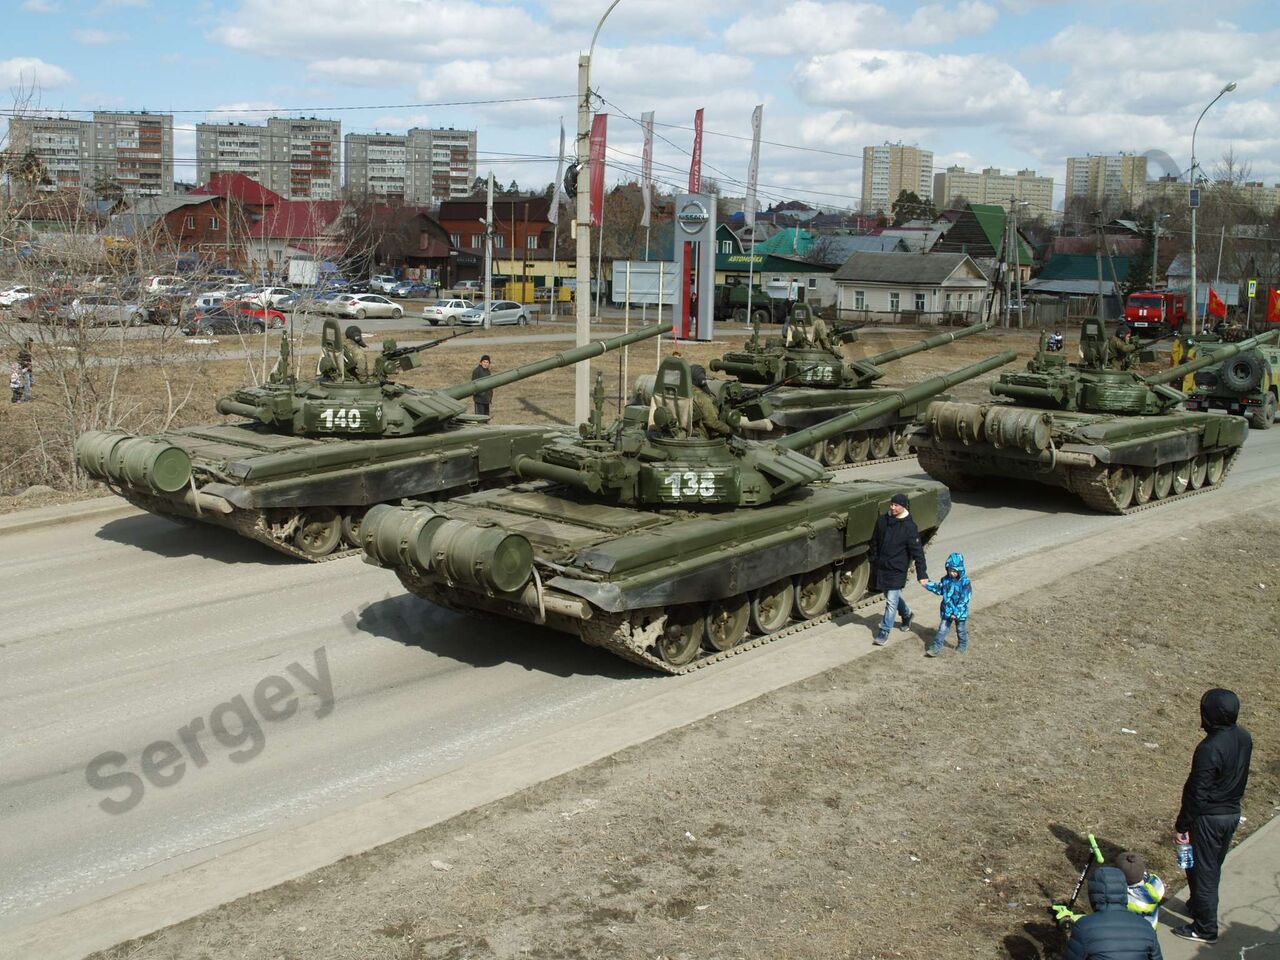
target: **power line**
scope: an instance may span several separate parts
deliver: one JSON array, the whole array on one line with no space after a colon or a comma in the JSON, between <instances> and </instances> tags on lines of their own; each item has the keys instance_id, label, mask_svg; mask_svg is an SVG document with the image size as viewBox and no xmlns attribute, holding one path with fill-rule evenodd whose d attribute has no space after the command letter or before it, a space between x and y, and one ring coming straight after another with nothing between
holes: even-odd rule
<instances>
[{"instance_id":1,"label":"power line","mask_svg":"<svg viewBox=\"0 0 1280 960\"><path fill-rule=\"evenodd\" d=\"M481 106L501 104L576 99L575 94L555 95L395 104L307 107L262 107L183 109L170 109L162 111L136 111L101 108L61 108L43 113L10 109L6 110L0 109L0 116L19 117L38 119L59 119L55 114L92 114L99 113L122 114L135 114L140 117L174 115L194 115L198 114L217 115L306 113L344 112L368 110L413 109L460 106ZM283 119L320 119L313 116L285 118Z\"/></svg>"}]
</instances>

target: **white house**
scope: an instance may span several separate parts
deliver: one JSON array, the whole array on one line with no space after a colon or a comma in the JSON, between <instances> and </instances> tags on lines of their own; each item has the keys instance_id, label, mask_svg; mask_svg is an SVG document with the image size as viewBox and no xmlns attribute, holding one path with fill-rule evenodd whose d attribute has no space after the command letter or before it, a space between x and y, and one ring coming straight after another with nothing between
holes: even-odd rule
<instances>
[{"instance_id":1,"label":"white house","mask_svg":"<svg viewBox=\"0 0 1280 960\"><path fill-rule=\"evenodd\" d=\"M989 280L966 253L950 253L856 252L832 276L837 288L837 305L840 313L938 315L959 312L981 314L990 285Z\"/></svg>"}]
</instances>

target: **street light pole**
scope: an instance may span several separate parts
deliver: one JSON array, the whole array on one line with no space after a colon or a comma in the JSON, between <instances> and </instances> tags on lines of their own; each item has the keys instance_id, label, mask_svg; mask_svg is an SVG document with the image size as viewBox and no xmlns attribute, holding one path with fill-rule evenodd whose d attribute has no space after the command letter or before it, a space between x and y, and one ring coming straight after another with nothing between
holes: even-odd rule
<instances>
[{"instance_id":1,"label":"street light pole","mask_svg":"<svg viewBox=\"0 0 1280 960\"><path fill-rule=\"evenodd\" d=\"M1191 333L1197 334L1199 318L1196 261L1196 214L1199 198L1196 203L1191 205L1190 280L1190 308L1192 315ZM1225 85L1217 95L1201 112L1193 128L1191 150L1190 190L1197 190L1197 164L1195 148L1195 140L1199 124L1208 110L1224 95L1235 90L1238 85L1233 81Z\"/></svg>"},{"instance_id":2,"label":"street light pole","mask_svg":"<svg viewBox=\"0 0 1280 960\"><path fill-rule=\"evenodd\" d=\"M576 345L585 346L590 340L590 271L591 253L590 230L590 190L591 176L589 142L591 117L590 88L591 59L596 41L605 20L621 0L613 0L597 23L587 55L578 57L578 119L576 152L578 167L576 206L575 301L576 323ZM580 361L575 367L575 422L582 423L589 419L591 386L590 361Z\"/></svg>"},{"instance_id":3,"label":"street light pole","mask_svg":"<svg viewBox=\"0 0 1280 960\"><path fill-rule=\"evenodd\" d=\"M1170 214L1158 214L1153 217L1153 251L1151 269L1151 289L1158 289L1162 288L1158 282L1158 254L1160 230L1160 222L1168 218Z\"/></svg>"}]
</instances>

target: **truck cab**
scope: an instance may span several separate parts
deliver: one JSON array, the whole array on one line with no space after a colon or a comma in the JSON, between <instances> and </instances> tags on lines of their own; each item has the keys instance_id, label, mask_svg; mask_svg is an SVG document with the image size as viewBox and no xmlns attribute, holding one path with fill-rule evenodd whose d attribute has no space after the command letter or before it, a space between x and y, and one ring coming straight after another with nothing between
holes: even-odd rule
<instances>
[{"instance_id":1,"label":"truck cab","mask_svg":"<svg viewBox=\"0 0 1280 960\"><path fill-rule=\"evenodd\" d=\"M1124 310L1124 321L1137 336L1159 337L1176 332L1181 329L1186 319L1186 293L1158 290L1133 292L1128 298Z\"/></svg>"}]
</instances>

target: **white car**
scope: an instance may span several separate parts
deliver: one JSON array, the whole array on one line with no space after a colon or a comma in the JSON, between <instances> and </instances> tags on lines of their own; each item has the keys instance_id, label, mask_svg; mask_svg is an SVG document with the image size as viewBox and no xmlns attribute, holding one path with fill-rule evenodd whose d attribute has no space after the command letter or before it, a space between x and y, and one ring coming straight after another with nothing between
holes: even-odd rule
<instances>
[{"instance_id":1,"label":"white car","mask_svg":"<svg viewBox=\"0 0 1280 960\"><path fill-rule=\"evenodd\" d=\"M16 303L21 301L30 299L34 295L34 291L27 285L16 285L0 291L0 307L11 307Z\"/></svg>"},{"instance_id":2,"label":"white car","mask_svg":"<svg viewBox=\"0 0 1280 960\"><path fill-rule=\"evenodd\" d=\"M370 289L382 293L389 293L400 283L399 279L392 275L374 275L370 281Z\"/></svg>"},{"instance_id":3,"label":"white car","mask_svg":"<svg viewBox=\"0 0 1280 960\"><path fill-rule=\"evenodd\" d=\"M524 325L528 323L528 314L521 304L510 301L493 301L489 311L490 325ZM481 301L459 315L457 322L463 325L474 326L483 325L486 311L486 303Z\"/></svg>"},{"instance_id":4,"label":"white car","mask_svg":"<svg viewBox=\"0 0 1280 960\"><path fill-rule=\"evenodd\" d=\"M399 320L404 314L404 308L379 294L343 294L328 302L326 312L343 317L353 317L360 320L370 317L388 317Z\"/></svg>"},{"instance_id":5,"label":"white car","mask_svg":"<svg viewBox=\"0 0 1280 960\"><path fill-rule=\"evenodd\" d=\"M423 308L422 318L431 325L436 326L441 324L452 326L456 323L458 318L463 312L473 309L474 305L471 301L463 299L439 299Z\"/></svg>"},{"instance_id":6,"label":"white car","mask_svg":"<svg viewBox=\"0 0 1280 960\"><path fill-rule=\"evenodd\" d=\"M267 286L254 289L249 293L240 295L241 300L263 306L279 307L283 301L296 297L295 291L290 288L274 286Z\"/></svg>"},{"instance_id":7,"label":"white car","mask_svg":"<svg viewBox=\"0 0 1280 960\"><path fill-rule=\"evenodd\" d=\"M168 275L157 275L147 277L140 288L143 293L153 294L160 293L185 286L187 282L183 277Z\"/></svg>"}]
</instances>

